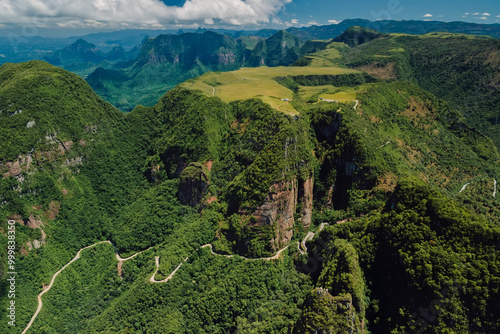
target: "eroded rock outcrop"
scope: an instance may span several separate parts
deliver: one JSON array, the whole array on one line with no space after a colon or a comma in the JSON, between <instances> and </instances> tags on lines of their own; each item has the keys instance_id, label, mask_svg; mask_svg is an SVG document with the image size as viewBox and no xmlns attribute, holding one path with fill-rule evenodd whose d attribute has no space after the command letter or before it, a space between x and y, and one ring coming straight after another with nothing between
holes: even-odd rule
<instances>
[{"instance_id":1,"label":"eroded rock outcrop","mask_svg":"<svg viewBox=\"0 0 500 334\"><path fill-rule=\"evenodd\" d=\"M274 237L271 241L272 251L276 251L288 243L292 238L294 231L295 219L297 214L299 215L297 223L301 223L304 228L308 228L311 224L312 214L313 186L313 177L303 181L295 179L288 181L282 181L275 183L270 187L269 192L262 205L258 206L250 215L250 226L265 225L270 226L274 228Z\"/></svg>"},{"instance_id":2,"label":"eroded rock outcrop","mask_svg":"<svg viewBox=\"0 0 500 334\"><path fill-rule=\"evenodd\" d=\"M17 177L23 172L27 171L32 163L33 163L33 159L31 153L25 155L20 154L16 160L12 161L8 161L3 164L0 164L0 170L3 174L3 178L7 178L11 176Z\"/></svg>"},{"instance_id":3,"label":"eroded rock outcrop","mask_svg":"<svg viewBox=\"0 0 500 334\"><path fill-rule=\"evenodd\" d=\"M182 204L185 205L196 206L201 203L202 200L208 189L209 181L209 172L206 166L200 163L196 162L194 163L190 163L182 172L180 176L181 181L179 185L178 197Z\"/></svg>"}]
</instances>

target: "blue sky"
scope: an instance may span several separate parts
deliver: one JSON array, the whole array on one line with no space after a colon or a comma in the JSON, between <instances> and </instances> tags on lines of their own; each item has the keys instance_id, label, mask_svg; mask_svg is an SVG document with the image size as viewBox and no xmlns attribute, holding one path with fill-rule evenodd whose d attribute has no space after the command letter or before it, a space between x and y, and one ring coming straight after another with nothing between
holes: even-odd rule
<instances>
[{"instance_id":1,"label":"blue sky","mask_svg":"<svg viewBox=\"0 0 500 334\"><path fill-rule=\"evenodd\" d=\"M500 23L500 0L477 0L473 1L455 0L339 0L189 0L79 0L75 1L59 0L0 0L0 33L14 28L32 32L48 30L59 31L72 34L82 31L116 30L129 28L170 29L206 27L239 29L284 28L295 26L321 25L336 23L349 18L409 20L463 21L481 23Z\"/></svg>"},{"instance_id":2,"label":"blue sky","mask_svg":"<svg viewBox=\"0 0 500 334\"><path fill-rule=\"evenodd\" d=\"M367 0L335 1L312 0L310 1L294 1L286 6L282 15L283 21L290 21L290 17L295 17L299 23L306 24L310 22L317 22L321 25L333 20L340 21L347 18L362 18L372 20L384 19L405 20L427 20L450 21L462 21L480 23L500 23L500 0L479 0L475 1L451 0L387 0L381 1L377 0L371 1Z\"/></svg>"}]
</instances>

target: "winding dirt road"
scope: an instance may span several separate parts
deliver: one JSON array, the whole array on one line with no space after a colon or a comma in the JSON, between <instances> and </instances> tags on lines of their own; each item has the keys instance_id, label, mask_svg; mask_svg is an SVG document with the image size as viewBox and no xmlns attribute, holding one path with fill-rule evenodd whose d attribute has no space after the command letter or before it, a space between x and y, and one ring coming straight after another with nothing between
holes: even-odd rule
<instances>
[{"instance_id":1,"label":"winding dirt road","mask_svg":"<svg viewBox=\"0 0 500 334\"><path fill-rule=\"evenodd\" d=\"M71 260L53 275L52 279L49 285L45 287L43 291L38 295L38 306L36 311L28 324L22 333L23 334L27 332L31 326L41 310L43 305L41 297L52 288L53 285L56 277L66 268L75 261L80 258L81 251L95 246L104 243L111 243L108 241L102 241L83 248L79 250L75 257Z\"/></svg>"},{"instance_id":2,"label":"winding dirt road","mask_svg":"<svg viewBox=\"0 0 500 334\"><path fill-rule=\"evenodd\" d=\"M211 244L207 244L202 246L199 248L204 248L209 247L212 254L216 256L223 256L229 258L236 256L237 256L243 259L253 261L260 260L264 260L266 261L278 259L282 252L287 249L290 245L288 245L278 251L274 256L262 258L247 258L239 255L235 255L219 254L214 252L213 250L213 246Z\"/></svg>"},{"instance_id":3,"label":"winding dirt road","mask_svg":"<svg viewBox=\"0 0 500 334\"><path fill-rule=\"evenodd\" d=\"M459 192L460 193L465 190L465 188L471 183L466 183L461 189Z\"/></svg>"},{"instance_id":4,"label":"winding dirt road","mask_svg":"<svg viewBox=\"0 0 500 334\"><path fill-rule=\"evenodd\" d=\"M302 255L307 254L307 250L306 243L308 240L312 240L314 237L315 233L311 232L308 232L307 234L300 244L301 246L301 248L299 248L299 251Z\"/></svg>"},{"instance_id":5,"label":"winding dirt road","mask_svg":"<svg viewBox=\"0 0 500 334\"><path fill-rule=\"evenodd\" d=\"M156 271L155 269L155 271L149 280L152 283L165 283L172 279L175 274L182 265L188 260L189 256L185 258L183 262L180 263L168 277L163 280L158 281L154 278L159 268L159 256L155 256Z\"/></svg>"},{"instance_id":6,"label":"winding dirt road","mask_svg":"<svg viewBox=\"0 0 500 334\"><path fill-rule=\"evenodd\" d=\"M356 110L358 106L359 102L358 100L352 100L356 102L354 108L354 110Z\"/></svg>"},{"instance_id":7,"label":"winding dirt road","mask_svg":"<svg viewBox=\"0 0 500 334\"><path fill-rule=\"evenodd\" d=\"M83 250L94 247L100 244L107 243L113 246L118 264L118 270L121 278L121 266L123 262L132 259L138 255L152 248L152 247L125 258L120 257L114 244L110 241L106 240L107 241L101 241L89 246L84 247L78 251L75 257L54 274L49 285L45 287L43 291L38 296L38 307L25 329L23 330L22 334L25 334L30 328L42 309L43 305L41 297L51 289L57 276L65 269L74 262L80 258L80 255ZM167 278L159 281L154 278L157 273L159 268L159 256L155 256L156 270L148 281L152 283L165 283L172 279L181 266L185 263L194 252L193 252L180 263ZM240 256L241 258L254 261L259 260L266 260L266 261L278 259L282 252L287 249L290 245L287 246L278 251L274 256L265 258L248 258ZM218 254L214 252L211 244L207 244L198 248L197 250L203 248L210 247L211 253L216 256L222 256L230 258L236 255L232 255Z\"/></svg>"}]
</instances>

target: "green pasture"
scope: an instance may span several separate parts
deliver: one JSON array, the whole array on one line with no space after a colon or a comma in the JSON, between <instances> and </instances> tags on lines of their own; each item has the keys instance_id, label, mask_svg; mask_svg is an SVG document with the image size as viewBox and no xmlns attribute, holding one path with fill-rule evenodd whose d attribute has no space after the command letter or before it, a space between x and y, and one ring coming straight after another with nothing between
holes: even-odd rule
<instances>
[{"instance_id":1,"label":"green pasture","mask_svg":"<svg viewBox=\"0 0 500 334\"><path fill-rule=\"evenodd\" d=\"M335 67L307 67L272 67L244 68L230 72L213 72L207 73L197 78L182 83L181 87L194 90L199 90L210 96L217 96L226 102L255 98L258 98L272 106L272 107L289 114L298 114L293 106L282 99L293 100L293 92L289 89L281 85L273 79L277 77L307 75L339 75L359 72L354 70Z\"/></svg>"}]
</instances>

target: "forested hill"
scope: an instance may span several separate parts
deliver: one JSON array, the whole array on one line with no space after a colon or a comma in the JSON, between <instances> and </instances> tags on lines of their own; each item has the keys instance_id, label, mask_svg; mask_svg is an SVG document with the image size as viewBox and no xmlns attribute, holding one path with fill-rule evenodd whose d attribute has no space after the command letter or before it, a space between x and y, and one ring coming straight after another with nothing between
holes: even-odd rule
<instances>
[{"instance_id":1,"label":"forested hill","mask_svg":"<svg viewBox=\"0 0 500 334\"><path fill-rule=\"evenodd\" d=\"M86 141L93 129L97 128L101 122L118 118L122 114L109 104L101 100L92 90L85 81L78 76L52 66L42 61L32 61L27 63L15 64L5 64L0 67L0 116L2 127L0 138L0 161L4 163L17 158L19 154L35 154L40 150L48 150L60 143L71 141L77 145L79 140Z\"/></svg>"},{"instance_id":2,"label":"forested hill","mask_svg":"<svg viewBox=\"0 0 500 334\"><path fill-rule=\"evenodd\" d=\"M372 40L363 40L364 44L346 49L341 44L331 43L315 53L307 55L296 63L301 65L329 61L332 66L344 66L365 71L381 79L394 79L413 82L437 96L446 100L465 117L467 123L492 138L496 145L500 145L500 134L499 111L497 107L500 102L498 80L500 73L498 51L500 47L500 41L492 38L448 33L430 33L425 35L415 36L397 34L389 35L381 35ZM353 27L338 37L337 41L348 43L356 36L374 35L372 31Z\"/></svg>"},{"instance_id":3,"label":"forested hill","mask_svg":"<svg viewBox=\"0 0 500 334\"><path fill-rule=\"evenodd\" d=\"M456 96L436 88L443 70L457 84L464 75L476 83L473 69L495 74L499 66L481 50L494 54L494 38L474 38L481 51L461 35L390 36L357 27L327 45L295 44L296 40L283 33L265 48L284 42L313 51L294 66L244 68L227 72L210 72L187 81L164 94L153 107L139 106L129 113L120 112L94 94L87 83L75 75L40 61L0 67L0 126L6 143L0 152L0 247L7 249L9 219L16 228L16 327L6 326L8 294L1 294L0 318L6 333L20 333L34 317L28 333L305 333L315 332L430 333L495 333L500 331L500 212L497 193L500 157L497 146L461 107L458 92L470 92L460 85ZM6 252L0 254L1 291L8 291ZM490 80L476 92L482 101L495 101ZM161 60L145 52L146 63L162 64ZM457 50L460 40L472 50ZM41 313L37 295L44 292ZM445 49L453 61L445 63ZM499 113L493 103L488 112Z\"/></svg>"}]
</instances>

